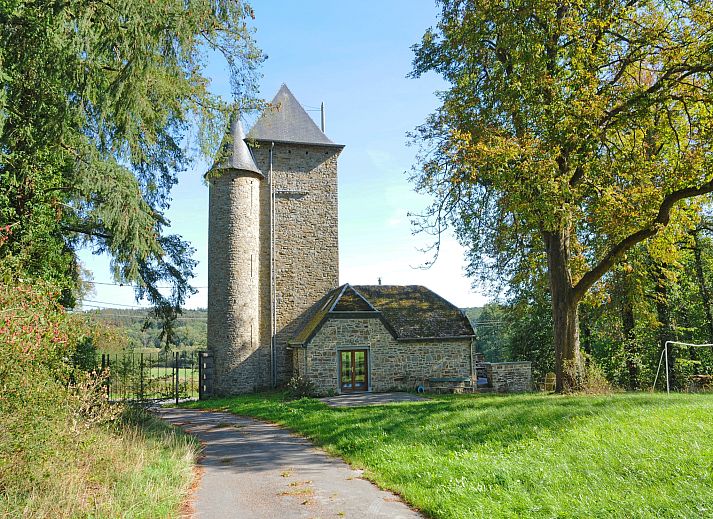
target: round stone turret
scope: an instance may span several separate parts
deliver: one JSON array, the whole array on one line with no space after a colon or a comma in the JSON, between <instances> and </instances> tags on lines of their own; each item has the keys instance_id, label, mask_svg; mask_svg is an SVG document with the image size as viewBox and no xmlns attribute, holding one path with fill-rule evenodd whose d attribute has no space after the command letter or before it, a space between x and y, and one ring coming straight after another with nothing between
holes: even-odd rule
<instances>
[{"instance_id":1,"label":"round stone turret","mask_svg":"<svg viewBox=\"0 0 713 519\"><path fill-rule=\"evenodd\" d=\"M208 289L208 351L212 353L214 361L214 393L227 395L252 391L269 386L269 350L262 353L260 345L260 187L263 177L244 141L244 133L239 118L236 114L231 119L230 130L225 139L218 159L206 176L209 184Z\"/></svg>"}]
</instances>

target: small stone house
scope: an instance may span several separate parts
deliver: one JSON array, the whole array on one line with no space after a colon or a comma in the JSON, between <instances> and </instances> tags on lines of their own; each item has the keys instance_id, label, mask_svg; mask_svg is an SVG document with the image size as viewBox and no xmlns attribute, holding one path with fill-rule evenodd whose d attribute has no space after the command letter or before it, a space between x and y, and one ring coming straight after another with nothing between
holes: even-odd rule
<instances>
[{"instance_id":1,"label":"small stone house","mask_svg":"<svg viewBox=\"0 0 713 519\"><path fill-rule=\"evenodd\" d=\"M237 115L232 118L219 156L207 175L209 190L207 350L202 363L201 379L202 395L233 395L283 386L296 374L310 380L321 393L414 389L420 386L441 390L480 386L487 373L487 382L499 390L528 390L529 371L517 366L487 366L473 355L473 328L460 310L433 292L421 286L339 286L338 213L338 159L344 147L331 141L324 133L324 113L320 129L284 84L246 136Z\"/></svg>"},{"instance_id":2,"label":"small stone house","mask_svg":"<svg viewBox=\"0 0 713 519\"><path fill-rule=\"evenodd\" d=\"M293 373L311 382L318 393L324 394L363 391L411 390L434 381L461 383L472 380L474 376L473 339L474 331L467 317L455 306L423 286L353 286L345 284L330 292L312 308L311 317L290 342L289 346L293 352Z\"/></svg>"}]
</instances>

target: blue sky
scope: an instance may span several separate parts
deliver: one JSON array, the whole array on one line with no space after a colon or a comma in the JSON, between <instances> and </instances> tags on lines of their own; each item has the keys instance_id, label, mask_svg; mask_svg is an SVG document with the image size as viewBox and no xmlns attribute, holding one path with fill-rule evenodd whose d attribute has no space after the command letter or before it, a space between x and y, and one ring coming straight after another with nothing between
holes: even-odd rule
<instances>
[{"instance_id":1,"label":"blue sky","mask_svg":"<svg viewBox=\"0 0 713 519\"><path fill-rule=\"evenodd\" d=\"M413 57L410 48L436 20L437 10L433 2L422 0L396 0L352 2L305 0L298 2L265 0L252 2L255 12L255 39L268 57L262 68L261 97L270 100L285 82L306 109L318 108L322 101L326 107L326 134L335 142L346 145L339 161L339 209L340 283L375 284L380 276L384 284L423 284L460 307L482 305L486 300L463 274L463 249L450 237L444 238L439 259L429 270L415 268L430 260L430 255L417 250L429 244L431 237L413 235L407 212L419 212L427 205L428 199L415 193L407 179L417 148L408 145L406 134L420 124L439 105L435 93L446 86L435 74L416 79L407 78ZM201 178L207 167L206 162L199 162L180 175L168 216L171 222L171 232L180 234L194 245L199 263L193 285L200 287L207 286L207 239L208 189ZM113 304L86 303L101 306L136 305L131 288L96 284L96 293L87 299ZM95 282L112 283L107 260L84 251L81 255L82 261L93 273ZM215 92L225 95L229 92L224 63L217 59L208 64L207 72ZM199 292L187 302L189 308L207 306L207 290L199 287ZM319 111L309 111L315 120L319 121ZM248 129L254 118L243 121Z\"/></svg>"}]
</instances>

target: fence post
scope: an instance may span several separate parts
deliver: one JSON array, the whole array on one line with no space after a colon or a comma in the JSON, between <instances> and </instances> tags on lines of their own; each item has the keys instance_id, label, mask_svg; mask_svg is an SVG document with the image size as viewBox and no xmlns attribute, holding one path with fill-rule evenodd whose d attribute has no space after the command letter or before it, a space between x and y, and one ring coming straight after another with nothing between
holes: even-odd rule
<instances>
[{"instance_id":1,"label":"fence post","mask_svg":"<svg viewBox=\"0 0 713 519\"><path fill-rule=\"evenodd\" d=\"M143 353L140 353L140 385L139 400L144 400L144 357Z\"/></svg>"},{"instance_id":2,"label":"fence post","mask_svg":"<svg viewBox=\"0 0 713 519\"><path fill-rule=\"evenodd\" d=\"M178 406L179 402L179 386L180 382L179 377L179 357L180 353L176 351L175 356L175 401Z\"/></svg>"},{"instance_id":3,"label":"fence post","mask_svg":"<svg viewBox=\"0 0 713 519\"><path fill-rule=\"evenodd\" d=\"M104 377L104 385L106 386L107 400L110 398L109 390L109 378L106 371L107 368L106 363L106 354L102 353L101 362L101 369L102 377Z\"/></svg>"}]
</instances>

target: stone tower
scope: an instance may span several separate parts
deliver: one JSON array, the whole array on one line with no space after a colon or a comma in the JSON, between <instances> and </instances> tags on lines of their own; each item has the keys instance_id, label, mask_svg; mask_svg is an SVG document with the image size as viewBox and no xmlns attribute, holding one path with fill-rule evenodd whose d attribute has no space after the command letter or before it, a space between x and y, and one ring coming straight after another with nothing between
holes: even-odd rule
<instances>
[{"instance_id":1,"label":"stone tower","mask_svg":"<svg viewBox=\"0 0 713 519\"><path fill-rule=\"evenodd\" d=\"M209 287L208 348L214 355L216 393L227 394L246 392L287 383L292 373L292 360L288 342L307 317L306 312L330 290L338 286L338 242L337 159L343 147L329 140L284 84L271 103L274 108L266 110L243 140L239 123L231 125L229 156L213 169L224 174L215 181L211 181L209 239Z\"/></svg>"},{"instance_id":2,"label":"stone tower","mask_svg":"<svg viewBox=\"0 0 713 519\"><path fill-rule=\"evenodd\" d=\"M207 176L209 183L208 289L208 349L213 354L214 370L213 388L218 395L247 392L269 385L269 349L260 343L260 192L264 176L257 167L245 142L240 120L237 115L231 118L230 130L225 139L220 157Z\"/></svg>"}]
</instances>

